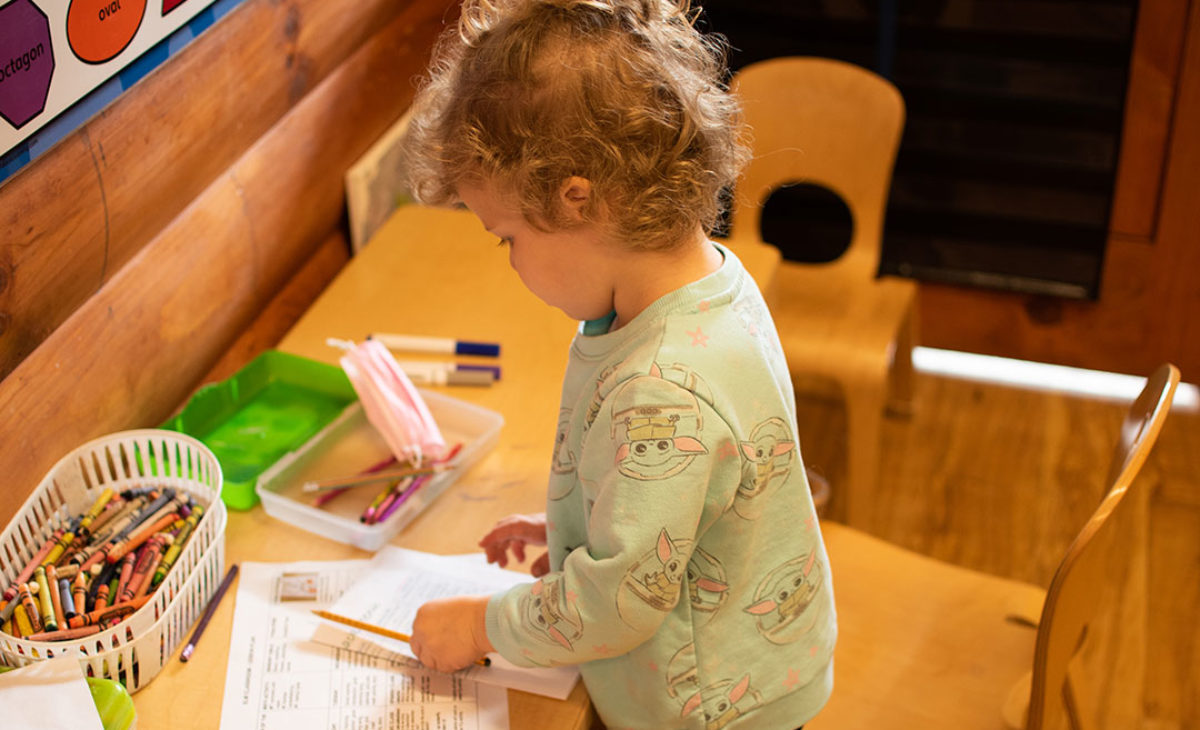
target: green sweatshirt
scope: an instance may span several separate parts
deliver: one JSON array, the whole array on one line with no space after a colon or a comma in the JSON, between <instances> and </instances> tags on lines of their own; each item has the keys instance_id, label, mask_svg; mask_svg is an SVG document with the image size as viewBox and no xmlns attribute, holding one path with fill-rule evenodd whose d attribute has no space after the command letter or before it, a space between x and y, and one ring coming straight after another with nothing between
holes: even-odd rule
<instances>
[{"instance_id":1,"label":"green sweatshirt","mask_svg":"<svg viewBox=\"0 0 1200 730\"><path fill-rule=\"evenodd\" d=\"M488 638L504 657L525 667L577 664L598 713L609 728L796 728L815 716L831 692L836 621L830 572L797 441L793 391L776 331L758 288L732 253L718 245L726 260L718 271L662 297L617 332L606 332L611 319L583 323L570 351L548 488L547 534L552 572L537 581L491 598L487 613Z\"/></svg>"}]
</instances>

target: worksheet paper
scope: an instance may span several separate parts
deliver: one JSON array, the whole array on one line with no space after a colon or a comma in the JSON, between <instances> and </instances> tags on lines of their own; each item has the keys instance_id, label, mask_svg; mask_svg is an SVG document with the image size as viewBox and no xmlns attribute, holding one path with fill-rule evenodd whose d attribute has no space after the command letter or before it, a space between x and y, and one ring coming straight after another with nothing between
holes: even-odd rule
<instances>
[{"instance_id":1,"label":"worksheet paper","mask_svg":"<svg viewBox=\"0 0 1200 730\"><path fill-rule=\"evenodd\" d=\"M452 596L495 593L533 579L529 576L488 565L483 555L441 556L385 545L357 577L357 582L329 609L332 613L409 635L417 610L427 600ZM490 654L491 666L473 666L456 674L469 679L560 699L567 698L579 677L578 668L571 666L548 668L523 668L512 664L498 654ZM395 661L416 660L409 645L404 642L328 621L322 621L312 636L312 641Z\"/></svg>"},{"instance_id":2,"label":"worksheet paper","mask_svg":"<svg viewBox=\"0 0 1200 730\"><path fill-rule=\"evenodd\" d=\"M221 723L224 730L437 730L509 730L506 690L457 675L446 675L401 662L313 642L310 638L319 620L311 610L330 608L367 567L368 561L307 562L282 564L242 563L232 630Z\"/></svg>"}]
</instances>

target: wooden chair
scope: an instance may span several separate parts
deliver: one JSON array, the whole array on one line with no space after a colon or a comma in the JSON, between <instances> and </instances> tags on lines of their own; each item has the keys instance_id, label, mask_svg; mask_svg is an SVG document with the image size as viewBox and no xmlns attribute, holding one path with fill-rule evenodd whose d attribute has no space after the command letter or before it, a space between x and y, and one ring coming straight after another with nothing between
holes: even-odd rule
<instances>
[{"instance_id":1,"label":"wooden chair","mask_svg":"<svg viewBox=\"0 0 1200 730\"><path fill-rule=\"evenodd\" d=\"M911 351L916 339L915 284L907 279L877 279L883 221L893 165L904 122L904 100L890 83L867 70L843 62L817 58L790 57L752 64L737 72L733 84L742 102L753 158L736 187L731 214L730 243L759 239L762 205L773 190L790 183L814 183L830 189L844 200L853 215L853 235L848 249L835 261L822 264L782 262L768 299L798 392L832 381L839 385L846 403L848 439L846 489L834 496L833 513L854 525L866 527L878 462L881 419L886 404L906 413L912 398Z\"/></svg>"},{"instance_id":2,"label":"wooden chair","mask_svg":"<svg viewBox=\"0 0 1200 730\"><path fill-rule=\"evenodd\" d=\"M1126 729L1140 727L1142 678L1144 667L1148 488L1130 489L1158 436L1180 376L1174 365L1163 365L1153 374L1126 416L1107 478L1107 493L1065 554L1047 590L949 565L899 548L833 522L822 523L838 602L839 636L835 654L835 688L829 704L808 727L812 730L883 728L890 730L985 730L1011 727L1038 730L1061 727Z\"/></svg>"}]
</instances>

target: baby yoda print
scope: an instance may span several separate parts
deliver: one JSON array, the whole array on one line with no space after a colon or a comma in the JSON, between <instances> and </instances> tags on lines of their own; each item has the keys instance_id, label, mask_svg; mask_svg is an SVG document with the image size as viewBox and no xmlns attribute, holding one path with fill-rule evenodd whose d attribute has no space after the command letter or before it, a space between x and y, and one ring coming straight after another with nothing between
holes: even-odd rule
<instances>
[{"instance_id":1,"label":"baby yoda print","mask_svg":"<svg viewBox=\"0 0 1200 730\"><path fill-rule=\"evenodd\" d=\"M799 640L812 629L816 623L822 602L813 601L821 588L821 573L814 551L805 556L789 560L773 568L760 583L756 590L753 603L746 607L745 611L757 617L757 628L760 634L769 641L776 644L786 644Z\"/></svg>"},{"instance_id":2,"label":"baby yoda print","mask_svg":"<svg viewBox=\"0 0 1200 730\"><path fill-rule=\"evenodd\" d=\"M637 618L643 605L665 612L671 610L678 600L687 564L683 550L691 545L691 540L672 541L666 529L662 529L655 546L630 567L623 578L617 593L617 610L623 621L634 627L638 626Z\"/></svg>"},{"instance_id":3,"label":"baby yoda print","mask_svg":"<svg viewBox=\"0 0 1200 730\"><path fill-rule=\"evenodd\" d=\"M554 501L560 500L568 496L574 489L576 485L575 475L577 463L575 455L570 448L570 432L572 411L563 408L560 412L551 466L551 472L548 482L547 496L549 500Z\"/></svg>"},{"instance_id":4,"label":"baby yoda print","mask_svg":"<svg viewBox=\"0 0 1200 730\"><path fill-rule=\"evenodd\" d=\"M761 703L761 695L750 687L750 674L735 682L727 679L710 685L687 700L681 712L681 717L687 717L698 709L702 709L706 720L706 730L720 730L743 714Z\"/></svg>"},{"instance_id":5,"label":"baby yoda print","mask_svg":"<svg viewBox=\"0 0 1200 730\"><path fill-rule=\"evenodd\" d=\"M752 519L761 514L762 505L755 505L754 501L765 493L769 488L785 482L791 471L795 447L788 425L783 419L772 417L756 425L750 435L750 440L741 442L740 448L748 466L747 472L737 490L734 509L742 517Z\"/></svg>"},{"instance_id":6,"label":"baby yoda print","mask_svg":"<svg viewBox=\"0 0 1200 730\"><path fill-rule=\"evenodd\" d=\"M690 466L698 455L708 452L697 436L702 427L702 415L694 395L659 377L648 375L630 379L613 398L611 437L621 441L614 458L618 471L625 476L644 481L664 479L678 474Z\"/></svg>"},{"instance_id":7,"label":"baby yoda print","mask_svg":"<svg viewBox=\"0 0 1200 730\"><path fill-rule=\"evenodd\" d=\"M564 589L561 575L548 575L534 583L529 593L521 598L521 610L525 623L537 631L537 637L546 643L558 645L569 650L574 651L573 642L583 634L583 624L579 611Z\"/></svg>"},{"instance_id":8,"label":"baby yoda print","mask_svg":"<svg viewBox=\"0 0 1200 730\"><path fill-rule=\"evenodd\" d=\"M688 563L686 571L690 602L696 615L696 622L703 621L706 616L710 618L727 598L729 586L726 580L724 567L716 558L702 549L696 547Z\"/></svg>"}]
</instances>

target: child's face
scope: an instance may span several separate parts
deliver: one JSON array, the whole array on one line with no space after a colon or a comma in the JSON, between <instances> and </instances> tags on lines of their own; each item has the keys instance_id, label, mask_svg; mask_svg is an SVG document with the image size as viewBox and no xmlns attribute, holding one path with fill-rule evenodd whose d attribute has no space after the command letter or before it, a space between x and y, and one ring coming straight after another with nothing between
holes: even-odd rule
<instances>
[{"instance_id":1,"label":"child's face","mask_svg":"<svg viewBox=\"0 0 1200 730\"><path fill-rule=\"evenodd\" d=\"M458 187L459 197L491 233L508 245L510 263L528 289L544 302L560 309L576 320L589 320L603 317L613 310L613 281L610 273L613 269L615 246L604 237L599 225L585 224L568 230L547 232L540 230L525 220L515 202L497 193L491 184L463 184Z\"/></svg>"}]
</instances>

